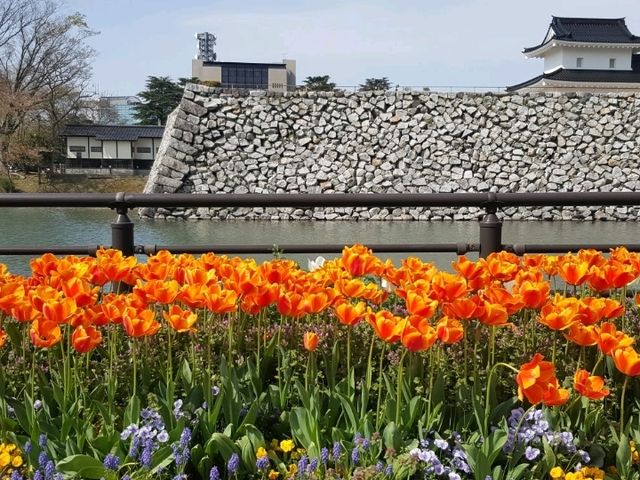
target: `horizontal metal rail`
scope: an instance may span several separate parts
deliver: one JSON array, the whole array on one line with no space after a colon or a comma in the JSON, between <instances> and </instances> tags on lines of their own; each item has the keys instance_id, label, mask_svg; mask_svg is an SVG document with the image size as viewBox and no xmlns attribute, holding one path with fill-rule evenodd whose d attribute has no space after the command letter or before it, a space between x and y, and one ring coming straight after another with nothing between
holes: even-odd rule
<instances>
[{"instance_id":1,"label":"horizontal metal rail","mask_svg":"<svg viewBox=\"0 0 640 480\"><path fill-rule=\"evenodd\" d=\"M134 223L128 218L128 210L135 208L177 208L200 207L218 208L239 207L292 207L305 208L328 207L449 207L453 208L476 207L485 210L479 220L480 234L479 243L409 244L368 244L376 252L449 252L456 253L479 252L482 257L503 249L519 254L530 253L558 253L590 248L605 251L621 245L615 244L502 244L502 221L496 214L498 210L510 207L619 206L640 206L640 192L575 192L553 193L472 193L444 194L439 193L411 194L143 194L119 192L99 194L0 194L0 207L47 207L110 208L117 212L117 220L111 224L112 236L112 247L122 250L126 255L155 253L160 250L169 250L175 253L201 253L208 252L244 254L269 254L276 250L286 253L339 253L344 245L305 245L297 244L275 245L140 245L134 244ZM50 252L56 254L83 254L94 255L100 246L86 246L71 245L67 246L0 246L0 255L34 255ZM630 251L640 251L640 244L625 245Z\"/></svg>"},{"instance_id":2,"label":"horizontal metal rail","mask_svg":"<svg viewBox=\"0 0 640 480\"><path fill-rule=\"evenodd\" d=\"M497 208L543 206L559 207L564 206L627 206L640 205L640 192L552 192L547 193L450 193L368 194L165 194L109 193L76 194L56 193L0 193L0 207L65 207L94 208L98 207L131 209L136 208L233 207L435 207L493 207Z\"/></svg>"}]
</instances>

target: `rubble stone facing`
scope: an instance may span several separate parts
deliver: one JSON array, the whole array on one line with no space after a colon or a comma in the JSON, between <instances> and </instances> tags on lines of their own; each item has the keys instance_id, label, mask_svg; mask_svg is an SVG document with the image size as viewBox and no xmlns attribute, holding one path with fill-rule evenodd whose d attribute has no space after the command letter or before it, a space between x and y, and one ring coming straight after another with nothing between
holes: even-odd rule
<instances>
[{"instance_id":1,"label":"rubble stone facing","mask_svg":"<svg viewBox=\"0 0 640 480\"><path fill-rule=\"evenodd\" d=\"M538 94L532 95L408 92L298 92L284 95L257 91L242 96L225 94L211 87L189 84L178 108L171 114L144 193L394 193L471 192L640 191L640 94L580 95ZM477 219L482 211L476 208L333 208L299 209L290 208L184 209L144 209L140 214L158 218L219 219L420 220ZM540 220L637 220L639 208L626 207L508 208L501 212L504 218Z\"/></svg>"}]
</instances>

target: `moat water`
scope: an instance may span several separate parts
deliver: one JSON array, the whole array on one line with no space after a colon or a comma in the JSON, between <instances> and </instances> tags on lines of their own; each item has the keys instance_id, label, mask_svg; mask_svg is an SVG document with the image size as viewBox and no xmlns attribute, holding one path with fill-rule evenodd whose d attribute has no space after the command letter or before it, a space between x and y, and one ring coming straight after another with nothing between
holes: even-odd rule
<instances>
[{"instance_id":1,"label":"moat water","mask_svg":"<svg viewBox=\"0 0 640 480\"><path fill-rule=\"evenodd\" d=\"M265 221L175 221L140 219L133 212L130 217L135 224L135 243L139 245L158 244L248 244L333 243L346 245L358 243L437 243L478 242L479 227L477 222L427 222L405 221L334 222L292 221L273 222ZM116 214L107 209L19 208L0 208L1 227L0 232L0 246L111 245L110 223L115 220ZM640 222L543 222L505 221L503 227L503 243L640 243ZM0 256L0 262L8 265L11 271L24 274L29 272L29 257ZM440 268L448 268L456 254L411 254L436 263ZM306 268L308 258L316 256L312 254L289 255L285 257L296 259ZM397 262L409 254L392 254L380 253L381 258L391 258ZM254 255L259 261L272 257L268 255Z\"/></svg>"}]
</instances>

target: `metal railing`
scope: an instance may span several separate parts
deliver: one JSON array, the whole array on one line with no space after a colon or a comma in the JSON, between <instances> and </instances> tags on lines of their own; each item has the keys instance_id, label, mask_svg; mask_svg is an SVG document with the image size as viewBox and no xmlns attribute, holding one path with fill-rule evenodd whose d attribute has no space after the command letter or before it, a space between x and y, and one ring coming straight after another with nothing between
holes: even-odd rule
<instances>
[{"instance_id":1,"label":"metal railing","mask_svg":"<svg viewBox=\"0 0 640 480\"><path fill-rule=\"evenodd\" d=\"M527 253L557 253L589 248L605 251L620 244L502 244L502 221L497 214L500 209L511 207L640 206L640 192L501 193L414 194L161 194L119 193L114 194L0 194L0 207L65 207L69 208L100 207L114 209L118 215L111 225L112 247L120 250L126 255L155 253L161 250L169 250L175 253L203 253L207 252L243 254L273 253L274 245L135 245L134 224L128 216L129 210L137 208L173 208L196 207L223 208L256 207L291 207L304 208L327 207L419 207L429 208L450 207L477 207L485 210L479 219L479 238L477 243L468 242L429 244L366 244L376 252L451 252L459 255L476 251L483 257L503 249L521 255ZM0 255L36 255L44 253L94 255L100 246L67 245L63 246L0 246ZM275 246L281 253L339 253L345 245L327 244L287 244ZM640 244L625 244L630 251L640 251Z\"/></svg>"}]
</instances>

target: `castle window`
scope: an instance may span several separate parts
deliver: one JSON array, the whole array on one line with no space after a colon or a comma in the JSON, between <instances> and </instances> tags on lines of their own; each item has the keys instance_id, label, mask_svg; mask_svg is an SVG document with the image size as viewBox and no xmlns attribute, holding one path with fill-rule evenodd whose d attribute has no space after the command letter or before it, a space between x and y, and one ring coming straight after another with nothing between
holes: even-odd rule
<instances>
[{"instance_id":1,"label":"castle window","mask_svg":"<svg viewBox=\"0 0 640 480\"><path fill-rule=\"evenodd\" d=\"M615 68L616 59L614 58L610 58L609 61L609 68Z\"/></svg>"},{"instance_id":2,"label":"castle window","mask_svg":"<svg viewBox=\"0 0 640 480\"><path fill-rule=\"evenodd\" d=\"M578 68L582 68L583 64L583 57L577 57L576 60L576 67Z\"/></svg>"}]
</instances>

